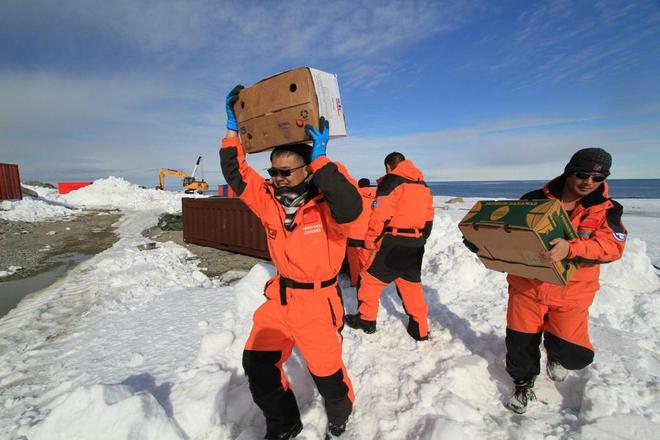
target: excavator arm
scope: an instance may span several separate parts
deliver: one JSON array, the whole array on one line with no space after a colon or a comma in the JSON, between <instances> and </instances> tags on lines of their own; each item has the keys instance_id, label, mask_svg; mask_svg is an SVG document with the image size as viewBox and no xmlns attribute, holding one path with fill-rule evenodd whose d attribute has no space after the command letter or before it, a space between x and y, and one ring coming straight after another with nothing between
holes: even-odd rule
<instances>
[{"instance_id":1,"label":"excavator arm","mask_svg":"<svg viewBox=\"0 0 660 440\"><path fill-rule=\"evenodd\" d=\"M209 188L208 184L203 178L199 181L195 180L195 175L202 158L202 156L199 156L192 172L190 176L184 171L162 168L159 169L159 185L157 189L163 190L165 185L165 176L168 175L175 176L182 179L182 184L184 189L187 193L196 191L201 193Z\"/></svg>"},{"instance_id":2,"label":"excavator arm","mask_svg":"<svg viewBox=\"0 0 660 440\"><path fill-rule=\"evenodd\" d=\"M183 171L177 170L168 169L160 168L159 173L159 189L164 190L165 176L168 175L175 176L180 178L184 180L189 177L188 174Z\"/></svg>"},{"instance_id":3,"label":"excavator arm","mask_svg":"<svg viewBox=\"0 0 660 440\"><path fill-rule=\"evenodd\" d=\"M199 156L194 167L192 172L190 176L190 177L194 179L195 177L196 172L201 161L202 160L202 156Z\"/></svg>"}]
</instances>

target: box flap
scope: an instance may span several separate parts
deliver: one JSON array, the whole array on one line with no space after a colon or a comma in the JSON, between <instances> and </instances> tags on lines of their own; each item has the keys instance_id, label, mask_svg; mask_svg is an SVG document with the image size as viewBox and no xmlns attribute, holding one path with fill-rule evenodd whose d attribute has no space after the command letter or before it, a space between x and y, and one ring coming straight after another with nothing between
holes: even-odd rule
<instances>
[{"instance_id":1,"label":"box flap","mask_svg":"<svg viewBox=\"0 0 660 440\"><path fill-rule=\"evenodd\" d=\"M343 136L347 135L344 112L340 97L337 75L310 68L318 102L319 114L328 120L330 129L330 136Z\"/></svg>"}]
</instances>

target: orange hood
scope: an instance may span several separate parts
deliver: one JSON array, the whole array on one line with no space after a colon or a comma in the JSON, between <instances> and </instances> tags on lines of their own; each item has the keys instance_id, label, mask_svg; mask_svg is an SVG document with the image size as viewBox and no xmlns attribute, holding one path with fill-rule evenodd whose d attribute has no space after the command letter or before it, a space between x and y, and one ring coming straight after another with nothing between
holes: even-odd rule
<instances>
[{"instance_id":1,"label":"orange hood","mask_svg":"<svg viewBox=\"0 0 660 440\"><path fill-rule=\"evenodd\" d=\"M424 180L424 176L422 172L417 168L411 160L404 160L397 165L395 169L387 173L397 175L409 180L418 181Z\"/></svg>"}]
</instances>

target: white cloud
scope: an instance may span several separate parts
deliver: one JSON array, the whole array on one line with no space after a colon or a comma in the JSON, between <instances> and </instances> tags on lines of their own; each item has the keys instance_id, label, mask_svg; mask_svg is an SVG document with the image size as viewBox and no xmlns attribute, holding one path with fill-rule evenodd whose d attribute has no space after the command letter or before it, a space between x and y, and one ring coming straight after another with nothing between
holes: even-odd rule
<instances>
[{"instance_id":1,"label":"white cloud","mask_svg":"<svg viewBox=\"0 0 660 440\"><path fill-rule=\"evenodd\" d=\"M13 2L0 19L0 26L5 25L38 45L75 57L84 50L87 40L93 40L100 47L109 46L109 64L119 55L111 51L118 43L124 50L145 56L132 55L142 69L149 68L160 76L180 72L192 63L197 69L206 69L209 76L230 69L246 79L253 75L256 81L274 69L299 65L334 66L330 70L343 72L349 84L364 84L363 77L370 76L369 82L381 81L392 71L404 64L397 54L413 44L458 29L477 9L478 1L453 1L413 0L409 1L355 0L288 2L196 0L141 1L123 0L111 1L68 0L61 2ZM38 27L45 40L34 39L25 29ZM128 68L119 60L123 69Z\"/></svg>"},{"instance_id":2,"label":"white cloud","mask_svg":"<svg viewBox=\"0 0 660 440\"><path fill-rule=\"evenodd\" d=\"M114 37L139 46L146 51L159 51L180 48L187 49L196 48L208 42L208 36L214 20L222 19L224 10L228 14L232 12L228 3L225 8L221 2L193 0L143 0L139 1L123 0L105 1L91 0L66 0L55 2L44 0L33 0L29 2L18 1L12 2L5 7L3 22L32 26L39 23L44 33L59 39L64 44L80 44L86 38L103 38Z\"/></svg>"},{"instance_id":3,"label":"white cloud","mask_svg":"<svg viewBox=\"0 0 660 440\"><path fill-rule=\"evenodd\" d=\"M0 75L0 94L5 98L0 105L0 143L3 159L21 163L23 174L29 177L56 180L58 175L75 175L85 179L103 177L110 174L126 177L138 183L149 184L160 166L187 169L197 155L203 155L207 179L217 182L222 180L217 159L218 141L223 134L224 108L222 100L209 105L205 95L179 89L176 84L161 83L142 78L83 77L39 74L6 74ZM371 137L363 133L331 142L331 157L343 161L356 176L376 177L382 173L382 159L390 151L399 150L420 164L430 180L451 180L520 178L551 177L577 148L596 145L604 147L617 156L630 156L621 162L621 170L631 169L636 155L648 155L657 150L657 140L660 136L657 124L658 102L627 112L571 116L523 116L515 118L487 120L477 125L383 138ZM250 158L258 169L266 168L267 154ZM636 168L648 176L658 175L650 167L638 163Z\"/></svg>"},{"instance_id":4,"label":"white cloud","mask_svg":"<svg viewBox=\"0 0 660 440\"><path fill-rule=\"evenodd\" d=\"M74 124L81 128L86 124L98 122L114 123L147 116L138 110L139 105L168 95L163 86L143 78L116 78L108 76L95 77L91 76L79 77L61 74L0 72L0 94L3 98L0 104L0 130L6 134L21 131L37 132L69 127Z\"/></svg>"},{"instance_id":5,"label":"white cloud","mask_svg":"<svg viewBox=\"0 0 660 440\"><path fill-rule=\"evenodd\" d=\"M138 77L85 76L81 77L45 73L25 74L2 72L0 77L0 149L2 160L19 163L22 176L54 181L66 178L101 178L109 174L140 179L137 183L148 183L159 167L188 168L198 154L204 154L206 163L216 165L218 144L224 122L224 105L212 106L194 91L181 90L177 85Z\"/></svg>"},{"instance_id":6,"label":"white cloud","mask_svg":"<svg viewBox=\"0 0 660 440\"><path fill-rule=\"evenodd\" d=\"M337 156L350 157L349 168L356 176L376 177L382 173L382 160L386 154L392 151L399 151L418 164L429 180L494 180L545 179L561 173L566 162L577 149L592 146L599 146L609 151L614 157L616 176L620 178L652 177L658 176L657 165L659 158L652 155L657 151L660 129L655 122L631 123L619 117L599 120L599 124L583 124L584 118L559 117L555 118L530 118L490 121L475 126L421 133L411 133L397 137L379 138L348 138L333 142L332 149L336 148ZM649 159L649 164L640 166L639 161L640 154Z\"/></svg>"},{"instance_id":7,"label":"white cloud","mask_svg":"<svg viewBox=\"0 0 660 440\"><path fill-rule=\"evenodd\" d=\"M511 35L503 34L484 39L484 46L499 47L497 61L490 66L499 73L510 72L510 85L518 88L540 84L550 84L571 81L592 81L610 77L619 72L632 71L651 57L660 55L660 48L652 42L660 35L660 9L655 1L633 1L623 4L618 1L605 0L593 3L587 2L578 3L566 0L556 0L534 4L520 14ZM481 63L475 67L481 68L485 65ZM639 48L648 47L646 51Z\"/></svg>"}]
</instances>

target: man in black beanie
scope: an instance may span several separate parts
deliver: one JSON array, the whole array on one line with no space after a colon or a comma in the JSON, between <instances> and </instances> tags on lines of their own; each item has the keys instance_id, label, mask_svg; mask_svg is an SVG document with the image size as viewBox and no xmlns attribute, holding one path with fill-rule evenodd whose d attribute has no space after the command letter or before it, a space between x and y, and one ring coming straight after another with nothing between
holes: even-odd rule
<instances>
[{"instance_id":1,"label":"man in black beanie","mask_svg":"<svg viewBox=\"0 0 660 440\"><path fill-rule=\"evenodd\" d=\"M578 150L571 158L564 171L564 175L570 175L580 171L597 173L606 177L610 175L610 169L612 161L611 155L606 151L600 148L583 148L585 149Z\"/></svg>"},{"instance_id":2,"label":"man in black beanie","mask_svg":"<svg viewBox=\"0 0 660 440\"><path fill-rule=\"evenodd\" d=\"M606 179L609 175L612 162L610 154L601 148L585 148L576 152L565 167L563 174L549 182L544 188L525 194L521 199L543 199L560 200L580 238L574 240L554 239L550 250L542 252L541 257L547 261L573 260L581 265L567 285L563 286L508 274L509 292L506 337L506 369L515 384L513 393L504 406L517 413L525 413L528 402L536 399L533 389L536 376L540 373L540 345L542 338L547 354L546 373L552 381L563 381L570 370L579 370L593 362L594 352L588 333L589 308L599 287L600 264L609 263L620 258L624 249L627 233L621 221L622 206L609 197Z\"/></svg>"}]
</instances>

